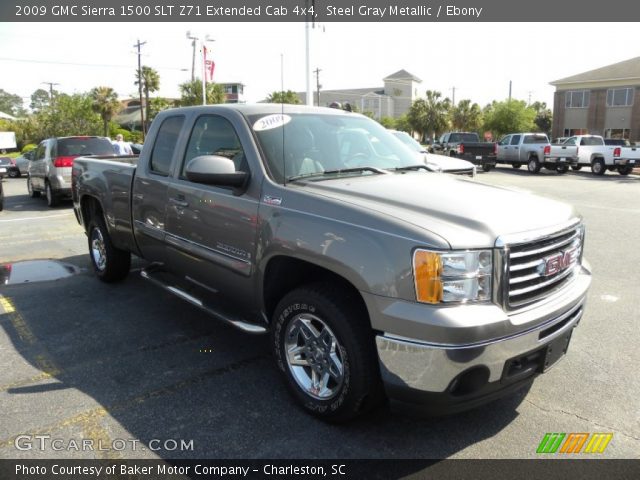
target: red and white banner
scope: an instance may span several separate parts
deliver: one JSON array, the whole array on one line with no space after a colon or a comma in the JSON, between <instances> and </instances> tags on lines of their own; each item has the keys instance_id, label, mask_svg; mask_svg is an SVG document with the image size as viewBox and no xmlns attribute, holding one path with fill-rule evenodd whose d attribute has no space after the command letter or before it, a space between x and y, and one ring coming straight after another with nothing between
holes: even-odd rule
<instances>
[{"instance_id":1,"label":"red and white banner","mask_svg":"<svg viewBox=\"0 0 640 480\"><path fill-rule=\"evenodd\" d=\"M205 72L205 80L211 82L213 81L214 70L215 68L215 63L212 59L208 59L208 49L203 45L204 64Z\"/></svg>"}]
</instances>

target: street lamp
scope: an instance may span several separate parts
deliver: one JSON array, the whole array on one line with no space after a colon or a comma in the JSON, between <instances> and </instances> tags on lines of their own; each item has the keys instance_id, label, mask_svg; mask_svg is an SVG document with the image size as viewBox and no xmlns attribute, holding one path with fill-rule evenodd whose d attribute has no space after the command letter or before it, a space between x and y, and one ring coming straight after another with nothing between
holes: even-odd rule
<instances>
[{"instance_id":1,"label":"street lamp","mask_svg":"<svg viewBox=\"0 0 640 480\"><path fill-rule=\"evenodd\" d=\"M216 41L207 34L201 42L202 52L202 87L203 105L206 105L206 75L205 48L204 42L212 42ZM200 41L200 37L195 36L188 30L186 35L188 39L192 40L193 51L192 62L192 81L196 80L195 79L195 58L196 42Z\"/></svg>"}]
</instances>

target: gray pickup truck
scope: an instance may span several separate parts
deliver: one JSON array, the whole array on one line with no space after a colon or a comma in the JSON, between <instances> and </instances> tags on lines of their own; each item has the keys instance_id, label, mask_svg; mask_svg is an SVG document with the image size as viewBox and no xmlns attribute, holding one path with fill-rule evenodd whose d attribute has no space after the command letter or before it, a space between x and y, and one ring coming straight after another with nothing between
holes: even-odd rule
<instances>
[{"instance_id":1,"label":"gray pickup truck","mask_svg":"<svg viewBox=\"0 0 640 480\"><path fill-rule=\"evenodd\" d=\"M584 226L572 206L467 179L429 172L401 142L377 123L361 115L333 109L267 104L263 105L227 105L173 109L162 112L154 120L140 157L76 158L72 175L74 212L87 233L90 258L97 277L106 282L122 280L129 273L131 253L148 261L141 276L216 317L251 334L269 333L276 364L292 394L305 410L328 421L345 421L371 409L387 398L436 412L467 409L524 386L564 357L573 330L582 316L591 276L583 256ZM372 144L359 145L364 137Z\"/></svg>"}]
</instances>

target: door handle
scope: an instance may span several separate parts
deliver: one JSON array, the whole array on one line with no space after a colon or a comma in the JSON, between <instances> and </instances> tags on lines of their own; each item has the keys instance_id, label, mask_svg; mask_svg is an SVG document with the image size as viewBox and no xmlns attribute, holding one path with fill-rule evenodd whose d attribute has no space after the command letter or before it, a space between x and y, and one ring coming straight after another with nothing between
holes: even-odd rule
<instances>
[{"instance_id":1,"label":"door handle","mask_svg":"<svg viewBox=\"0 0 640 480\"><path fill-rule=\"evenodd\" d=\"M179 198L170 198L169 201L172 204L178 207L185 208L189 206L189 203L186 201Z\"/></svg>"}]
</instances>

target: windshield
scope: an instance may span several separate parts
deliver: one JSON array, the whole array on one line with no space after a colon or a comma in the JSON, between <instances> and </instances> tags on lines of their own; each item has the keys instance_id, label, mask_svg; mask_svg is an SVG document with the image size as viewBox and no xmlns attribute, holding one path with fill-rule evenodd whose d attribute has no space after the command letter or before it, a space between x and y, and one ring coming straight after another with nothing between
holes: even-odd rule
<instances>
[{"instance_id":1,"label":"windshield","mask_svg":"<svg viewBox=\"0 0 640 480\"><path fill-rule=\"evenodd\" d=\"M378 123L360 115L290 113L283 114L251 115L249 119L266 159L268 169L275 181L280 182L306 176L321 176L325 173L348 170L350 175L366 175L375 173L376 169L393 169L424 164L420 156L410 150L399 140Z\"/></svg>"},{"instance_id":2,"label":"windshield","mask_svg":"<svg viewBox=\"0 0 640 480\"><path fill-rule=\"evenodd\" d=\"M417 152L424 152L425 148L417 141L408 134L408 133L400 131L396 131L391 133L400 140L406 145Z\"/></svg>"}]
</instances>

